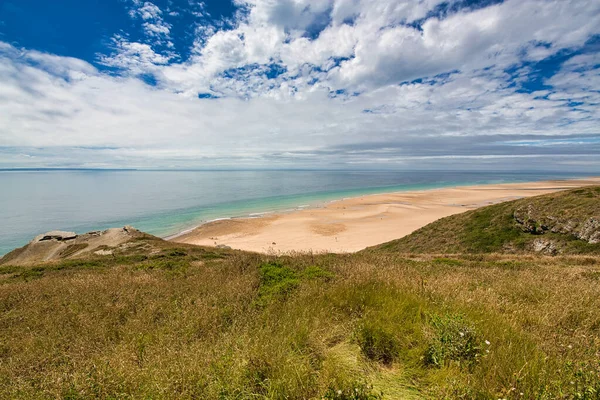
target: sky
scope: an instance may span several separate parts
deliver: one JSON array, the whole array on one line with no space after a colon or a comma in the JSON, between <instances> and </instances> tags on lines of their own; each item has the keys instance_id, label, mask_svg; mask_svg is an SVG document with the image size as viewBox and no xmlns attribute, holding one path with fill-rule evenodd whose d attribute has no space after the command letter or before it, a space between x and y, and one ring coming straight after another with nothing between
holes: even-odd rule
<instances>
[{"instance_id":1,"label":"sky","mask_svg":"<svg viewBox=\"0 0 600 400\"><path fill-rule=\"evenodd\" d=\"M163 168L172 169L252 168L544 170L600 173L600 0L185 0L0 0L0 168Z\"/></svg>"}]
</instances>

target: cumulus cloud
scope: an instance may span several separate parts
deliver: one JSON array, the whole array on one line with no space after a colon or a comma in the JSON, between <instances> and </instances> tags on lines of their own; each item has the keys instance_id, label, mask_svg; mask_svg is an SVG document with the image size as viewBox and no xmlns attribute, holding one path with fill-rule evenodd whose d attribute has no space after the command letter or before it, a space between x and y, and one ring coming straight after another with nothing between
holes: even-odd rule
<instances>
[{"instance_id":1,"label":"cumulus cloud","mask_svg":"<svg viewBox=\"0 0 600 400\"><path fill-rule=\"evenodd\" d=\"M435 167L442 165L500 165L510 159L513 167L562 163L573 168L590 168L600 150L599 114L600 62L594 36L600 34L600 3L593 1L509 0L479 7L463 1L331 0L235 0L239 9L231 24L201 25L185 59L171 47L171 25L165 21L163 11L153 3L133 0L129 14L140 23L146 38L133 42L124 34L114 35L112 52L99 55L96 66L81 60L17 48L0 41L0 154L7 165L186 167L227 166L296 167L371 166ZM522 90L531 80L537 62L563 56L554 72L540 78L536 89ZM151 85L140 79L151 75ZM102 65L119 70L103 71Z\"/></svg>"},{"instance_id":2,"label":"cumulus cloud","mask_svg":"<svg viewBox=\"0 0 600 400\"><path fill-rule=\"evenodd\" d=\"M178 64L166 66L160 75L165 87L172 87L173 91L199 92L211 87L218 93L219 87L214 82L224 72L248 65L277 63L287 70L278 85L255 85L264 95L264 90L279 89L283 83L302 86L306 81L316 81L332 90L369 90L387 85L459 70L464 72L493 67L500 70L525 61L538 61L570 48L581 46L592 36L600 33L600 3L590 1L509 0L483 8L461 7L462 1L443 2L438 0L418 1L362 0L237 0L237 4L245 11L238 13L234 29L218 29L200 26L191 58ZM136 11L149 8L141 14L143 18L154 19L161 13L148 2ZM453 12L437 10L444 4ZM234 86L229 79L225 84L230 88ZM240 95L247 97L245 89Z\"/></svg>"},{"instance_id":3,"label":"cumulus cloud","mask_svg":"<svg viewBox=\"0 0 600 400\"><path fill-rule=\"evenodd\" d=\"M151 73L155 66L168 64L170 60L177 58L176 54L172 50L174 46L170 36L172 26L163 19L163 11L153 3L139 0L132 0L129 12L130 17L135 20L141 20L145 39L140 42L130 40L121 33L113 35L110 54L99 54L98 62L103 65L117 68L128 73L135 74ZM155 47L163 47L168 50L157 51Z\"/></svg>"},{"instance_id":4,"label":"cumulus cloud","mask_svg":"<svg viewBox=\"0 0 600 400\"><path fill-rule=\"evenodd\" d=\"M167 39L169 38L170 30L172 26L164 21L162 15L163 14L160 8L151 2L143 2L139 0L133 0L133 7L129 13L132 18L140 18L144 21L143 24L144 29L147 34L154 37L163 37Z\"/></svg>"}]
</instances>

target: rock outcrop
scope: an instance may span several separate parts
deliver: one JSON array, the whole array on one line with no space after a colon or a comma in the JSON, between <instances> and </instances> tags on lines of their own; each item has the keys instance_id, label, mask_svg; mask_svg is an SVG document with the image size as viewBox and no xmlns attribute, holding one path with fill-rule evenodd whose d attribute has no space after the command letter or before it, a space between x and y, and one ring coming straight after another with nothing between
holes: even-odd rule
<instances>
[{"instance_id":1,"label":"rock outcrop","mask_svg":"<svg viewBox=\"0 0 600 400\"><path fill-rule=\"evenodd\" d=\"M550 214L546 214L542 211L538 210L531 204L526 207L518 208L514 211L513 216L517 225L522 231L536 235L540 235L549 232L569 235L592 244L596 243L600 243L600 217L592 217L582 220L576 218L565 216L559 216Z\"/></svg>"},{"instance_id":2,"label":"rock outcrop","mask_svg":"<svg viewBox=\"0 0 600 400\"><path fill-rule=\"evenodd\" d=\"M577 232L577 236L579 239L587 241L589 243L600 243L600 218L591 217L582 225L581 229Z\"/></svg>"},{"instance_id":3,"label":"rock outcrop","mask_svg":"<svg viewBox=\"0 0 600 400\"><path fill-rule=\"evenodd\" d=\"M33 264L37 262L65 259L81 255L87 253L103 254L108 255L113 253L111 249L119 246L145 234L130 226L126 226L122 228L111 228L104 231L94 231L79 235L73 232L53 231L37 236L28 244L7 254L0 259L0 264L22 265Z\"/></svg>"},{"instance_id":4,"label":"rock outcrop","mask_svg":"<svg viewBox=\"0 0 600 400\"><path fill-rule=\"evenodd\" d=\"M559 249L554 242L540 238L533 241L532 246L532 250L539 253L550 255L555 255L561 251Z\"/></svg>"}]
</instances>

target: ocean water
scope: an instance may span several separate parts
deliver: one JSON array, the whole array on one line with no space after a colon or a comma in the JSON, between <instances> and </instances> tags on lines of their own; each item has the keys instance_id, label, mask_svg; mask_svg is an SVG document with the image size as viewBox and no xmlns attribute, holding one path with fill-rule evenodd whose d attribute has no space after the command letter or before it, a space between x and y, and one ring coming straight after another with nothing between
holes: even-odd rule
<instances>
[{"instance_id":1,"label":"ocean water","mask_svg":"<svg viewBox=\"0 0 600 400\"><path fill-rule=\"evenodd\" d=\"M562 173L464 172L444 171L181 171L54 170L50 171L0 171L0 256L25 244L38 234L53 230L65 230L79 233L126 225L130 225L157 236L166 237L214 219L258 215L266 212L281 211L318 205L332 200L365 194L434 188L470 184L516 182L571 178L576 176Z\"/></svg>"}]
</instances>

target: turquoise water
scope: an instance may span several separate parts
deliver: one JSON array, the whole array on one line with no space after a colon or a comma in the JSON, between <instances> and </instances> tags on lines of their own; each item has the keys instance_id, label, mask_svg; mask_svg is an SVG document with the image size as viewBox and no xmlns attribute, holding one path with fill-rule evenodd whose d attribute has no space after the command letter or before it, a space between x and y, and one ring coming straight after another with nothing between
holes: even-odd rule
<instances>
[{"instance_id":1,"label":"turquoise water","mask_svg":"<svg viewBox=\"0 0 600 400\"><path fill-rule=\"evenodd\" d=\"M427 171L161 171L56 170L52 171L0 171L0 222L0 255L25 244L37 234L56 229L74 231L80 233L128 224L155 235L166 237L214 219L242 216L314 206L332 200L365 194L444 187L469 184L515 182L570 178L574 175L555 173L532 173Z\"/></svg>"}]
</instances>

